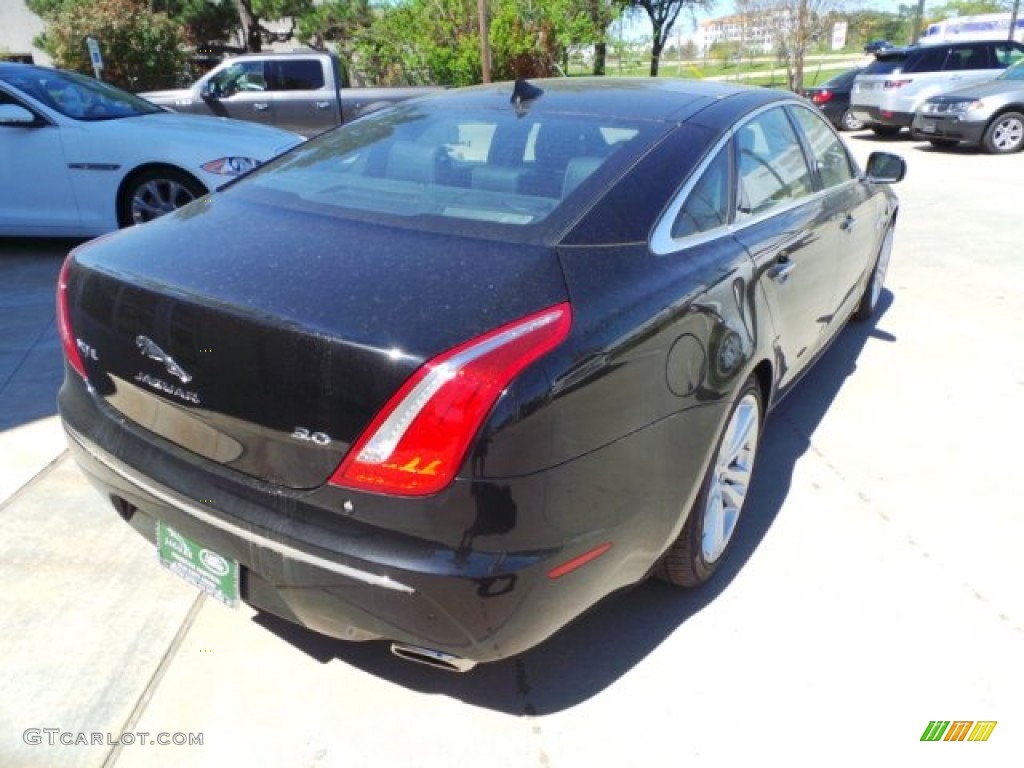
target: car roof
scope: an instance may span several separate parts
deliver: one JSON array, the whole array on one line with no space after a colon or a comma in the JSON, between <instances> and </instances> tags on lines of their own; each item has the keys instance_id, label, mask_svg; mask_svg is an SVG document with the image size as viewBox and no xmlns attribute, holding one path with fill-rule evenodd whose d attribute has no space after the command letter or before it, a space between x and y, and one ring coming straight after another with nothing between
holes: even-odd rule
<instances>
[{"instance_id":1,"label":"car roof","mask_svg":"<svg viewBox=\"0 0 1024 768\"><path fill-rule=\"evenodd\" d=\"M36 71L40 72L47 71L56 71L51 69L23 63L15 62L0 61L0 76L15 73L22 73L28 71Z\"/></svg>"},{"instance_id":2,"label":"car roof","mask_svg":"<svg viewBox=\"0 0 1024 768\"><path fill-rule=\"evenodd\" d=\"M596 117L667 121L684 120L710 105L741 97L744 102L756 106L795 98L791 93L763 88L714 82L668 78L632 77L565 77L529 80L529 85L540 89L542 95L522 105L532 113L592 115ZM509 109L512 102L515 84L510 81L439 92L426 97L426 101L436 103L441 99L446 106L461 109Z\"/></svg>"}]
</instances>

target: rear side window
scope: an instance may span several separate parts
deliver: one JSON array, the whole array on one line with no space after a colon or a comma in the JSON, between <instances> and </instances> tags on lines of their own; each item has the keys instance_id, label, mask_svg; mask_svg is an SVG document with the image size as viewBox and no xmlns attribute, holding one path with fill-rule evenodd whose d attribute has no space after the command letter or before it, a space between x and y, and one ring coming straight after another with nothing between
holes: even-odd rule
<instances>
[{"instance_id":1,"label":"rear side window","mask_svg":"<svg viewBox=\"0 0 1024 768\"><path fill-rule=\"evenodd\" d=\"M730 195L730 170L728 153L722 149L709 165L698 182L692 189L673 224L671 232L673 239L708 231L724 226L728 223Z\"/></svg>"},{"instance_id":2,"label":"rear side window","mask_svg":"<svg viewBox=\"0 0 1024 768\"><path fill-rule=\"evenodd\" d=\"M949 50L947 46L937 46L922 49L918 51L908 59L902 71L906 73L918 73L937 72L942 70L946 63Z\"/></svg>"},{"instance_id":3,"label":"rear side window","mask_svg":"<svg viewBox=\"0 0 1024 768\"><path fill-rule=\"evenodd\" d=\"M861 74L866 75L884 75L901 72L907 61L908 57L907 53L901 53L877 58L866 67Z\"/></svg>"},{"instance_id":4,"label":"rear side window","mask_svg":"<svg viewBox=\"0 0 1024 768\"><path fill-rule=\"evenodd\" d=\"M973 46L952 49L946 62L945 69L952 71L984 69L991 69L997 66L990 56L991 49L989 45L977 45Z\"/></svg>"},{"instance_id":5,"label":"rear side window","mask_svg":"<svg viewBox=\"0 0 1024 768\"><path fill-rule=\"evenodd\" d=\"M277 91L302 90L318 90L324 86L324 81L322 65L318 60L297 60L270 61L271 83L271 89Z\"/></svg>"},{"instance_id":6,"label":"rear side window","mask_svg":"<svg viewBox=\"0 0 1024 768\"><path fill-rule=\"evenodd\" d=\"M811 194L813 190L810 172L799 141L793 127L782 108L774 108L763 113L742 126L735 135L738 174L737 220L762 213L774 207Z\"/></svg>"}]
</instances>

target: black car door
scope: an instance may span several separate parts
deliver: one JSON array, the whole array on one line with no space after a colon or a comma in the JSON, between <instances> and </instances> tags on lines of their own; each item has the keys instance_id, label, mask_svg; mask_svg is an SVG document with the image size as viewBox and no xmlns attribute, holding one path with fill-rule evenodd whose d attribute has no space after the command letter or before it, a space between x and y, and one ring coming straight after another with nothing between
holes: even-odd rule
<instances>
[{"instance_id":1,"label":"black car door","mask_svg":"<svg viewBox=\"0 0 1024 768\"><path fill-rule=\"evenodd\" d=\"M779 105L757 113L737 129L734 138L737 188L734 237L744 246L755 263L755 275L769 307L776 333L775 345L779 366L779 383L782 388L812 359L823 343L834 312L837 275L835 211L830 210L819 191L798 135L784 107Z\"/></svg>"},{"instance_id":2,"label":"black car door","mask_svg":"<svg viewBox=\"0 0 1024 768\"><path fill-rule=\"evenodd\" d=\"M835 259L836 280L829 312L832 324L840 327L854 309L862 291L862 278L869 268L886 223L886 206L881 196L873 196L867 185L861 182L847 150L833 130L811 109L796 105L789 109L803 139L821 197L824 215L823 236L835 243Z\"/></svg>"}]
</instances>

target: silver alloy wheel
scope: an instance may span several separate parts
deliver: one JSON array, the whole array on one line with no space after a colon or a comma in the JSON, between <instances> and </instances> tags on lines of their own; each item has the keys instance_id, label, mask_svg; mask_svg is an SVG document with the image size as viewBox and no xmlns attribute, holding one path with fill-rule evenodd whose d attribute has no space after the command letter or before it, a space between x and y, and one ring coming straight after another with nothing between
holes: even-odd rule
<instances>
[{"instance_id":1,"label":"silver alloy wheel","mask_svg":"<svg viewBox=\"0 0 1024 768\"><path fill-rule=\"evenodd\" d=\"M841 124L843 129L849 131L857 131L862 130L865 126L864 122L854 117L852 111L848 109L844 113L841 119Z\"/></svg>"},{"instance_id":2,"label":"silver alloy wheel","mask_svg":"<svg viewBox=\"0 0 1024 768\"><path fill-rule=\"evenodd\" d=\"M992 143L999 151L1004 152L1012 151L1019 147L1024 137L1024 124L1017 116L1008 116L999 120L994 127L992 135Z\"/></svg>"},{"instance_id":3,"label":"silver alloy wheel","mask_svg":"<svg viewBox=\"0 0 1024 768\"><path fill-rule=\"evenodd\" d=\"M722 555L733 535L748 491L756 453L760 428L760 406L756 396L748 391L736 406L719 447L712 472L704 509L701 547L703 560L709 564L714 563Z\"/></svg>"},{"instance_id":4,"label":"silver alloy wheel","mask_svg":"<svg viewBox=\"0 0 1024 768\"><path fill-rule=\"evenodd\" d=\"M155 178L147 181L137 187L132 195L130 207L133 224L141 224L171 212L187 204L197 197L189 188L175 180L166 178Z\"/></svg>"},{"instance_id":5,"label":"silver alloy wheel","mask_svg":"<svg viewBox=\"0 0 1024 768\"><path fill-rule=\"evenodd\" d=\"M871 278L870 295L870 308L873 312L878 303L884 283L890 259L893 241L893 228L890 226L887 230L881 247L879 253L877 262Z\"/></svg>"}]
</instances>

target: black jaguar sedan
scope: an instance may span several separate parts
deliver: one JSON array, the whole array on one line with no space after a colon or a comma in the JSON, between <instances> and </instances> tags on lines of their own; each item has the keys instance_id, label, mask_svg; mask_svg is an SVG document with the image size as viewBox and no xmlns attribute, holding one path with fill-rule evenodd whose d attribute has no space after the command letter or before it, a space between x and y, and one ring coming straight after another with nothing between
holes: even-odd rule
<instances>
[{"instance_id":1,"label":"black jaguar sedan","mask_svg":"<svg viewBox=\"0 0 1024 768\"><path fill-rule=\"evenodd\" d=\"M68 367L58 404L75 458L124 519L155 544L159 562L230 606L242 601L330 636L351 640L387 639L398 656L456 670L519 653L539 643L608 594L653 575L684 587L705 582L725 558L744 508L766 412L786 394L850 318L868 319L877 305L892 245L898 202L887 186L906 172L901 158L877 152L862 171L821 114L800 97L759 89L667 79L570 79L478 86L403 103L301 145L222 190L149 224L93 241L70 253L59 279L59 322Z\"/></svg>"}]
</instances>

